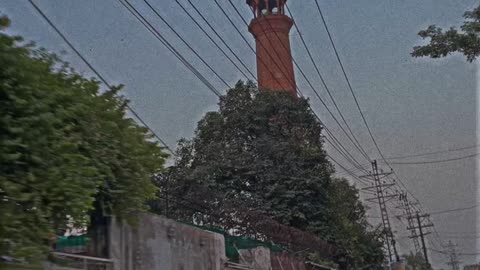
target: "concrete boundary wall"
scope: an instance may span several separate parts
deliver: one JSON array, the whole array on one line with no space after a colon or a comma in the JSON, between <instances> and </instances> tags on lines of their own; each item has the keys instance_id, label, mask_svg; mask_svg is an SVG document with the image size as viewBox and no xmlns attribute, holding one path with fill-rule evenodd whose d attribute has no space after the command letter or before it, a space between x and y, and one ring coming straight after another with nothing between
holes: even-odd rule
<instances>
[{"instance_id":1,"label":"concrete boundary wall","mask_svg":"<svg viewBox=\"0 0 480 270\"><path fill-rule=\"evenodd\" d=\"M109 257L115 261L115 270L222 270L226 261L225 254L225 247L223 235L202 230L194 227L179 223L161 216L150 214L139 214L138 219L138 225L134 226L129 225L125 222L113 218L110 224L109 237Z\"/></svg>"},{"instance_id":2,"label":"concrete boundary wall","mask_svg":"<svg viewBox=\"0 0 480 270\"><path fill-rule=\"evenodd\" d=\"M302 259L294 256L288 252L285 251L279 252L270 251L268 248L262 247L256 247L258 248L247 249L243 249L239 250L240 256L240 262L245 265L247 265L257 270L334 270L334 269L310 262L306 262Z\"/></svg>"},{"instance_id":3,"label":"concrete boundary wall","mask_svg":"<svg viewBox=\"0 0 480 270\"><path fill-rule=\"evenodd\" d=\"M287 252L271 252L268 248L262 247L258 247L256 248L239 250L241 263L252 267L256 270L302 270L313 269L307 266L304 261L300 259L293 256Z\"/></svg>"}]
</instances>

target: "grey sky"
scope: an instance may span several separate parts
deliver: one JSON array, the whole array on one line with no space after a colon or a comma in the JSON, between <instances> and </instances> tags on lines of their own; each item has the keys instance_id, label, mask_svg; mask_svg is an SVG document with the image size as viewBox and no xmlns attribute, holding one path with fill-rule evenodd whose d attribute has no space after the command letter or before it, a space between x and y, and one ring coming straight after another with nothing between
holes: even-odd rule
<instances>
[{"instance_id":1,"label":"grey sky","mask_svg":"<svg viewBox=\"0 0 480 270\"><path fill-rule=\"evenodd\" d=\"M465 58L454 56L440 60L414 59L409 55L413 46L421 43L416 33L430 24L446 27L462 24L462 13L478 4L476 0L407 0L329 1L321 0L325 15L366 117L385 156L398 156L476 145L475 65L466 63ZM191 137L197 122L206 111L216 109L217 98L185 68L140 24L115 0L36 0L39 5L73 43L110 82L126 84L125 93L132 101L132 105L150 126L172 146L180 137ZM312 0L290 0L289 4L302 33L292 31L292 47L294 56L325 99L326 94L300 43L299 34L305 37L341 109L370 156L379 158L363 124L345 83ZM431 165L393 166L427 211L438 211L474 205L476 201L475 159ZM94 76L38 15L25 0L0 0L0 12L8 15L13 21L10 31L55 52L65 51L64 59L72 63L75 68L89 76ZM158 9L222 76L231 86L239 79L244 79L196 27L174 1L150 0ZM255 70L255 58L215 5L213 0L193 0L251 69ZM475 232L475 210L434 216L433 221L445 241L461 232ZM185 55L219 90L225 91L225 86L194 57L140 1L132 1ZM297 81L304 94L311 97L312 106L344 144L354 151L297 71ZM219 0L253 46L253 38L225 0ZM475 238L450 239L458 243L461 252L475 253ZM434 266L444 265L447 258L431 251ZM235 0L246 18L252 17L243 0ZM439 159L452 157L455 153L427 157L424 159ZM399 239L401 247L411 245L408 239ZM461 257L463 262L474 262L474 256ZM398 226L400 236L406 236L405 230ZM393 218L395 224L403 225Z\"/></svg>"}]
</instances>

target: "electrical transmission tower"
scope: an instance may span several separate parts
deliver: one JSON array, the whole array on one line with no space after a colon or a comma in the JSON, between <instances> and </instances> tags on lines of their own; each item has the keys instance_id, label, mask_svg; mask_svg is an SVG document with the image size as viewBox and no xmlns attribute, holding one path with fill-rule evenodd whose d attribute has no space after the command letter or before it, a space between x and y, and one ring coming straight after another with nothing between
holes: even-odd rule
<instances>
[{"instance_id":1,"label":"electrical transmission tower","mask_svg":"<svg viewBox=\"0 0 480 270\"><path fill-rule=\"evenodd\" d=\"M446 264L450 265L452 270L460 270L460 264L459 266L460 261L458 260L458 256L456 250L456 245L449 241L449 243L447 247L448 248L449 258L450 259L448 263Z\"/></svg>"},{"instance_id":2,"label":"electrical transmission tower","mask_svg":"<svg viewBox=\"0 0 480 270\"><path fill-rule=\"evenodd\" d=\"M375 159L372 163L372 171L369 175L361 176L374 181L373 186L371 187L364 188L364 190L374 190L376 197L367 199L369 201L377 201L379 205L380 213L382 221L384 236L385 245L388 253L388 261L390 266L395 262L399 262L400 260L396 247L396 242L394 238L388 213L386 203L389 200L394 198L399 195L385 195L385 189L390 187L394 185L393 183L387 183L382 179L393 173L391 172L379 172L377 162ZM394 259L391 257L394 256Z\"/></svg>"},{"instance_id":3,"label":"electrical transmission tower","mask_svg":"<svg viewBox=\"0 0 480 270\"><path fill-rule=\"evenodd\" d=\"M412 239L414 246L416 255L422 251L420 245L418 238L417 229L416 231L415 224L414 215L412 211L412 203L408 200L406 192L402 192L399 196L399 200L401 204L399 208L403 209L404 213L407 218L407 229L409 228L410 233L410 237L408 238Z\"/></svg>"},{"instance_id":4,"label":"electrical transmission tower","mask_svg":"<svg viewBox=\"0 0 480 270\"><path fill-rule=\"evenodd\" d=\"M410 237L415 237L414 239L420 238L422 246L424 258L427 265L430 267L429 259L428 258L427 247L425 241L425 236L431 233L432 232L426 232L425 229L429 227L433 227L433 223L425 223L426 218L430 217L429 216L428 214L421 214L417 211L415 215L408 215L407 218L409 221L409 225L410 226L406 228L411 231L412 235L416 235ZM412 226L410 224L414 224L416 222L417 224ZM418 234L417 232L418 229Z\"/></svg>"}]
</instances>

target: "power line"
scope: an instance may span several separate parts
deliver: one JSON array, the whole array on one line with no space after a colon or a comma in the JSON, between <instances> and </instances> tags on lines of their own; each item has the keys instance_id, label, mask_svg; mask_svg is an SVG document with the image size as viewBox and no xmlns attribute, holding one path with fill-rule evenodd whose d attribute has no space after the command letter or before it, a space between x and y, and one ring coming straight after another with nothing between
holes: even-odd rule
<instances>
[{"instance_id":1,"label":"power line","mask_svg":"<svg viewBox=\"0 0 480 270\"><path fill-rule=\"evenodd\" d=\"M340 65L343 74L346 80L349 89L353 97L361 116L363 121L374 144L376 148L383 160L392 170L395 176L402 185L413 198L419 203L419 200L415 196L406 186L387 161L385 157L379 147L378 143L377 143L372 131L367 122L354 91L349 78L346 72L343 64L341 60L337 49L331 33L329 29L322 11L318 2L318 0L315 0L317 8L319 12L321 19L326 30L330 41L334 50L336 58ZM438 232L437 234L435 227L434 230L438 238Z\"/></svg>"},{"instance_id":2,"label":"power line","mask_svg":"<svg viewBox=\"0 0 480 270\"><path fill-rule=\"evenodd\" d=\"M143 0L143 1L154 13L157 17L161 19L176 36L201 60L201 62L205 64L209 70L213 72L217 78L218 78L224 83L227 88L230 88L230 86L218 73L204 58L200 56L200 55L175 29L147 0ZM126 3L129 0L125 0Z\"/></svg>"},{"instance_id":3,"label":"power line","mask_svg":"<svg viewBox=\"0 0 480 270\"><path fill-rule=\"evenodd\" d=\"M41 16L55 31L62 39L77 55L89 68L108 88L113 89L113 88L107 81L90 63L76 48L66 37L55 25L37 5L32 0L28 0L34 8ZM175 152L167 145L165 141L152 130L149 126L139 115L127 102L125 105L132 113L158 140L164 147L168 151L174 156L176 156Z\"/></svg>"},{"instance_id":4,"label":"power line","mask_svg":"<svg viewBox=\"0 0 480 270\"><path fill-rule=\"evenodd\" d=\"M480 255L480 253L458 253L458 255L463 256L475 256Z\"/></svg>"},{"instance_id":5,"label":"power line","mask_svg":"<svg viewBox=\"0 0 480 270\"><path fill-rule=\"evenodd\" d=\"M192 65L183 56L170 42L164 38L162 34L147 21L144 16L141 15L130 3L119 0L120 4L126 8L149 32L153 34L153 36L163 44L173 55L193 73L204 85L218 97L222 96L219 91Z\"/></svg>"},{"instance_id":6,"label":"power line","mask_svg":"<svg viewBox=\"0 0 480 270\"><path fill-rule=\"evenodd\" d=\"M181 196L173 196L177 199L173 199L166 197L159 196L159 199L164 200L168 203L169 199L175 203L182 208L190 210L204 214L215 218L221 222L227 220L227 219L233 221L231 216L223 211L218 213L218 209L202 205L202 203L197 201L193 201ZM305 246L301 244L297 247L303 249L294 251L292 248L300 243L289 240L283 240L281 237L280 240L281 244L290 247L286 248L282 247L283 250L295 253L303 251L313 249L309 245ZM254 230L255 235L259 233L256 228L256 223L247 220L237 219L232 223L230 225L240 226L244 229ZM296 228L288 226L278 222L272 219L268 216L261 214L264 219L266 218L269 219L276 224L290 228L299 232L304 233L305 232ZM261 234L267 237L275 237L277 233L265 231ZM247 218L251 211L251 210L246 211L244 210L241 212L236 211L236 213L246 214ZM246 235L241 233L239 234L237 230L232 230L233 235ZM322 239L318 238L316 241L325 241ZM332 245L333 248L337 246ZM186 201L188 205L184 203ZM310 240L314 241L315 239Z\"/></svg>"},{"instance_id":7,"label":"power line","mask_svg":"<svg viewBox=\"0 0 480 270\"><path fill-rule=\"evenodd\" d=\"M135 10L136 9L132 7L129 3L126 3L130 6L131 6L132 10L133 8L137 13L139 12ZM146 20L142 15L143 20L146 21ZM239 33L240 34L241 34L239 30L237 28L237 30ZM233 23L233 22L231 22L233 26L234 25L235 26ZM254 48L250 48L254 51L252 52L256 52L252 49ZM247 43L248 45L248 41L245 40ZM137 15L142 16L140 14ZM137 19L138 19L138 18L136 15ZM159 34L158 32L157 34ZM122 2L122 4L123 4L123 3ZM217 4L218 4L218 3L217 2ZM125 5L124 4L124 6L125 6ZM222 10L223 12L223 9ZM133 14L133 13L132 12L132 14ZM135 14L134 13L134 15L135 15ZM225 13L225 15L226 15L226 14ZM228 18L228 17L227 16L227 18ZM148 23L148 22L147 21L147 23ZM144 23L144 25L145 25L145 24ZM243 35L242 34L242 36L243 36ZM318 116L317 117L318 119Z\"/></svg>"},{"instance_id":8,"label":"power line","mask_svg":"<svg viewBox=\"0 0 480 270\"><path fill-rule=\"evenodd\" d=\"M333 162L339 166L347 173L357 180L363 184L367 186L369 186L370 183L367 181L358 177L355 173L350 170L347 169L340 163L330 155L327 156L333 161ZM338 152L338 149L337 150Z\"/></svg>"},{"instance_id":9,"label":"power line","mask_svg":"<svg viewBox=\"0 0 480 270\"><path fill-rule=\"evenodd\" d=\"M350 172L359 172L360 170L361 169L355 167L348 170L352 171ZM335 175L338 177L340 177L346 174L345 172L337 172Z\"/></svg>"},{"instance_id":10,"label":"power line","mask_svg":"<svg viewBox=\"0 0 480 270\"><path fill-rule=\"evenodd\" d=\"M337 61L338 61L348 87L354 99L356 106L371 138L376 148L382 159L389 168L392 169L394 175L398 180L398 181L413 198L419 203L419 200L415 196L406 186L398 175L393 169L386 159L377 142L362 110L357 98L354 90L351 83L339 54L338 50L333 39L333 37L325 18L321 8L317 0L315 0L316 6L318 11L320 15L321 20L325 28L331 44L333 48Z\"/></svg>"},{"instance_id":11,"label":"power line","mask_svg":"<svg viewBox=\"0 0 480 270\"><path fill-rule=\"evenodd\" d=\"M225 11L225 9L219 4L217 0L214 0L215 4L241 37L253 53L255 55L257 55L255 49L251 45L232 20ZM352 155L348 152L345 148L338 140L329 130L320 118L311 107L310 105L309 105L312 112L318 120L323 126L326 131L339 146L345 150L352 160L355 160L354 165L362 168ZM229 0L230 5L232 6L237 14L248 27L248 24L243 17L239 11L231 1ZM274 78L276 78L271 70L269 66L264 63L261 57L259 59L262 64L266 66ZM301 91L297 86L297 90L301 96L303 96ZM275 63L280 71L283 72L283 70L277 65L279 64L275 62ZM268 50L267 51L269 57L273 58ZM260 41L260 46L264 47L263 43ZM280 83L277 78L277 82Z\"/></svg>"},{"instance_id":12,"label":"power line","mask_svg":"<svg viewBox=\"0 0 480 270\"><path fill-rule=\"evenodd\" d=\"M476 235L472 236L444 236L445 238L450 239L469 239L473 240L480 239L480 235Z\"/></svg>"},{"instance_id":13,"label":"power line","mask_svg":"<svg viewBox=\"0 0 480 270\"><path fill-rule=\"evenodd\" d=\"M188 2L197 13L213 32L221 41L234 56L254 79L256 81L258 81L256 77L239 57L228 44L222 36L215 29L205 17L191 1L192 0L187 0ZM182 8L185 12L187 12L192 19L200 26L196 20L187 11L179 2L178 0L175 0Z\"/></svg>"},{"instance_id":14,"label":"power line","mask_svg":"<svg viewBox=\"0 0 480 270\"><path fill-rule=\"evenodd\" d=\"M366 159L370 161L370 159L368 155L359 142L357 138L353 132L350 126L346 120L340 109L331 92L323 76L320 71L319 67L317 65L316 61L315 61L311 52L303 36L303 35L300 34L299 36L303 45L306 50L309 57L319 77L330 98L340 116L354 140L360 149L359 149L362 154ZM285 4L287 10L292 18L294 26L298 33L302 33L301 32L294 18L293 14L289 8L287 4Z\"/></svg>"},{"instance_id":15,"label":"power line","mask_svg":"<svg viewBox=\"0 0 480 270\"><path fill-rule=\"evenodd\" d=\"M225 11L216 0L215 2L219 8L225 16L229 21L232 26L234 27L237 32L242 38L254 54L256 55L255 51L251 46L243 35L233 22L228 16L225 12ZM187 1L191 4L191 5L203 19L210 27L212 30L216 32L213 26L211 26L202 14L196 7L196 6L192 4L190 0ZM320 122L323 126L323 124L319 117L315 113L313 110L312 111ZM327 131L327 133L329 132L325 125L324 127ZM341 153L344 152L341 150L337 150ZM271 70L269 68L269 72L273 74ZM342 155L348 159L345 154ZM217 33L217 36L221 37ZM333 137L333 134L331 134L331 137ZM268 68L268 65L264 65L267 66ZM226 44L225 44L225 45L229 46ZM261 58L260 61L262 60Z\"/></svg>"},{"instance_id":16,"label":"power line","mask_svg":"<svg viewBox=\"0 0 480 270\"><path fill-rule=\"evenodd\" d=\"M84 59L81 59L85 61L84 62L88 64L89 66L96 74L108 87L109 85L97 71L96 73L96 70L91 67L92 66L87 63L89 62ZM173 52L178 59L178 56L173 50ZM151 29L147 27L148 30L153 33ZM149 127L149 129L153 134L153 132ZM146 26L143 22L142 24L145 26ZM154 34L157 38L158 40L158 37ZM80 53L79 55L81 57L82 57ZM137 19L139 18L136 15ZM193 71L192 71L192 72L196 73ZM133 109L132 112L134 112ZM140 117L141 122L142 121ZM167 44L166 46L168 47ZM182 59L181 61L183 62ZM153 28L152 26L151 28ZM67 39L66 41L68 41ZM148 126L146 127L148 128ZM156 135L155 133L154 135ZM160 139L159 137L158 139ZM318 119L318 116L317 117Z\"/></svg>"},{"instance_id":17,"label":"power line","mask_svg":"<svg viewBox=\"0 0 480 270\"><path fill-rule=\"evenodd\" d=\"M436 249L428 248L428 250L443 254L447 254L447 252L445 251L438 250Z\"/></svg>"},{"instance_id":18,"label":"power line","mask_svg":"<svg viewBox=\"0 0 480 270\"><path fill-rule=\"evenodd\" d=\"M475 256L480 255L480 253L457 253L457 255L466 256ZM445 251L443 251L429 248L429 250L439 253L444 254L449 254Z\"/></svg>"},{"instance_id":19,"label":"power line","mask_svg":"<svg viewBox=\"0 0 480 270\"><path fill-rule=\"evenodd\" d=\"M312 90L331 116L347 137L352 143L364 156L370 162L370 158L366 154L361 146L358 146L352 138L348 133L343 127L330 109L325 102L321 97L316 89L306 75L296 60L292 56L292 60L295 65ZM227 0L233 8L237 14L247 27L249 27L248 23L242 15L238 9L232 2L231 0ZM283 43L275 30L274 33L279 41L284 50L288 50ZM282 57L279 56L277 51L273 50L276 55L276 58L282 60ZM260 26L265 34L266 31L261 23ZM274 59L270 54L268 50L266 50L270 58ZM270 28L274 29L273 28L268 20L266 20L270 27ZM265 49L264 44L260 41L260 45ZM272 47L273 47L271 41L267 39ZM289 77L284 74L285 78ZM280 67L279 70L284 71ZM285 68L285 64L281 61L284 66ZM275 60L274 63L278 65ZM289 82L292 84L293 86L293 82ZM296 87L299 91L297 85Z\"/></svg>"},{"instance_id":20,"label":"power line","mask_svg":"<svg viewBox=\"0 0 480 270\"><path fill-rule=\"evenodd\" d=\"M387 160L402 159L406 158L415 157L425 156L438 154L443 153L453 152L465 150L469 149L478 148L480 145L474 145L472 146L471 146L459 148L444 150L436 151L432 152L428 152L424 153L416 154L401 156L388 157Z\"/></svg>"},{"instance_id":21,"label":"power line","mask_svg":"<svg viewBox=\"0 0 480 270\"><path fill-rule=\"evenodd\" d=\"M422 161L401 162L392 162L389 164L398 165L411 165L430 164L443 163L448 162L462 160L475 157L479 155L480 153L476 153L474 154L468 155L460 157L453 158L447 159L438 160Z\"/></svg>"},{"instance_id":22,"label":"power line","mask_svg":"<svg viewBox=\"0 0 480 270\"><path fill-rule=\"evenodd\" d=\"M368 169L367 171L353 156L353 155L346 150L346 149L326 126L324 126L324 128L326 132L330 137L332 141L330 141L330 143L335 150L336 150L348 161L356 168L368 173ZM312 111L319 121L321 122L317 114L312 110Z\"/></svg>"},{"instance_id":23,"label":"power line","mask_svg":"<svg viewBox=\"0 0 480 270\"><path fill-rule=\"evenodd\" d=\"M436 241L438 241L440 248L445 248L444 242L441 238L441 237L436 228L432 220L430 215L427 215L426 220L427 218L428 222L432 224L433 236L434 236ZM416 203L412 206L419 212L426 212L422 209L420 201L410 192L399 178L399 176L393 170L394 175L398 178L400 183L404 186L405 190L414 198ZM433 246L437 248L438 247L435 242L429 240L431 239L427 238L427 241Z\"/></svg>"},{"instance_id":24,"label":"power line","mask_svg":"<svg viewBox=\"0 0 480 270\"><path fill-rule=\"evenodd\" d=\"M236 27L231 20L230 21L234 27ZM255 53L255 49L254 51L253 48L251 48L254 53ZM239 33L240 34L241 34L240 31L236 28ZM147 4L148 6L149 3L144 0ZM154 12L158 15L159 15L158 12ZM249 45L248 41L246 41L246 38L245 40L247 43ZM318 115L315 116L320 120L318 117ZM150 4L149 6L152 8L153 8ZM161 21L165 21L163 22L168 23L164 20ZM224 13L227 17L228 19L228 16ZM222 11L224 10L222 9L221 9ZM198 9L197 12L199 12ZM137 13L139 12L137 11L136 11ZM130 3L129 5L131 6ZM134 9L133 6L132 8ZM143 19L146 21L144 18ZM218 3L217 4L218 6ZM243 38L243 35L242 36ZM332 135L333 137L333 134Z\"/></svg>"},{"instance_id":25,"label":"power line","mask_svg":"<svg viewBox=\"0 0 480 270\"><path fill-rule=\"evenodd\" d=\"M417 212L425 212L422 208L420 203L418 199L409 191L396 173L392 170L393 174L395 175L406 191L409 194L415 199L415 203L410 203L406 195L400 197L404 197L404 200L407 200L409 205L413 207ZM435 226L432 226L433 232L432 236L433 235L440 245L440 248L443 248L444 246L443 242ZM436 248L438 248L437 243L430 240L431 239L426 238L429 243ZM430 215L424 215L430 224L434 225L431 219ZM396 192L400 194L405 192L399 191L397 187L395 187ZM392 179L395 183L395 179L392 178Z\"/></svg>"},{"instance_id":26,"label":"power line","mask_svg":"<svg viewBox=\"0 0 480 270\"><path fill-rule=\"evenodd\" d=\"M215 3L220 10L237 32L242 38L250 49L255 55L257 55L255 49L250 45L248 41L240 31L233 21L231 19L226 13L225 11L218 2L217 0L214 0ZM337 141L340 146L340 148L342 148L350 155L353 160L355 160L355 158L350 154L346 151L345 147L341 145L338 141L323 123L314 110L310 107L310 108L315 116L324 127L327 132L328 133L329 133L333 140ZM248 24L243 17L239 11L231 1L229 1L230 4L234 9L237 14L242 20L248 28ZM273 74L268 65L267 64L266 66L261 57L259 59L269 70L269 71L273 76ZM283 73L283 71L278 65L275 61L275 65L276 64L278 69ZM300 95L302 95L301 90L296 87ZM271 58L273 58L272 57L269 51L267 49L267 52ZM261 42L260 41L260 46L264 47L263 43ZM356 164L359 164L357 160ZM276 81L280 84L280 82ZM275 75L274 78L276 78Z\"/></svg>"},{"instance_id":27,"label":"power line","mask_svg":"<svg viewBox=\"0 0 480 270\"><path fill-rule=\"evenodd\" d=\"M138 11L130 3L126 2L131 7L131 9L133 9L138 14L138 16L136 16L138 20L139 19L141 21L138 17L139 16L142 17L143 20L148 24L150 25L150 28L153 28L153 27L151 27L151 26L145 18L139 14ZM156 14L159 15L158 12L155 11ZM168 23L165 20L161 20L164 21L165 23ZM150 4L149 7L153 8ZM147 5L150 3L146 2L147 3ZM161 16L159 16L162 19L162 17ZM232 24L234 25L232 21ZM144 24L144 26L147 26ZM159 35L159 33L156 34ZM158 32L158 31L155 31ZM183 41L186 42L186 41ZM130 11L130 9L129 10ZM199 11L197 10L199 12ZM123 4L123 3L122 4ZM125 6L125 5L124 6ZM133 13L132 13L133 14ZM135 14L134 14L135 15ZM148 27L147 28L148 28ZM172 29L173 30L173 29ZM237 29L238 30L238 29ZM166 40L165 40L166 41ZM163 42L162 42L163 43ZM168 43L168 42L167 43ZM247 42L248 43L248 42ZM165 44L164 44L165 45ZM253 48L252 48L253 49ZM254 50L253 51L254 51ZM317 116L318 117L318 116Z\"/></svg>"},{"instance_id":28,"label":"power line","mask_svg":"<svg viewBox=\"0 0 480 270\"><path fill-rule=\"evenodd\" d=\"M392 171L393 175L398 179L398 183L400 183L408 194L410 194L415 201L412 205L414 209L418 212L425 212L421 206L420 202L410 190L408 189L399 176L392 168L389 164L387 164ZM443 242L438 232L437 231L435 226L432 226L433 231L437 241L439 242L441 247L444 247ZM436 247L436 243L432 242L427 238L427 239L432 245ZM430 216L427 217L427 218L429 222L433 224L433 223L430 218ZM393 177L392 179L395 183L397 182Z\"/></svg>"},{"instance_id":29,"label":"power line","mask_svg":"<svg viewBox=\"0 0 480 270\"><path fill-rule=\"evenodd\" d=\"M190 4L197 12L210 27L217 35L220 39L221 38L214 28L212 27L202 14L190 0L187 1L190 3ZM175 0L180 7L189 15L192 20L194 20L197 25L198 26L202 29L205 34L210 37L213 43L214 42L208 34L205 31L188 12L178 1L179 0ZM222 38L221 40L225 43L224 44L230 48L225 42ZM345 169L341 164L337 163L338 165L343 167L343 169ZM234 53L231 49L229 50L233 53ZM238 57L236 58L240 61L241 61ZM337 151L341 151L339 150L337 149ZM216 45L218 46L217 43ZM246 69L245 65L244 66Z\"/></svg>"},{"instance_id":30,"label":"power line","mask_svg":"<svg viewBox=\"0 0 480 270\"><path fill-rule=\"evenodd\" d=\"M360 106L354 90L352 86L349 78L346 72L343 64L341 60L337 49L331 33L329 29L325 19L322 11L318 2L318 0L315 0L316 5L319 12L320 16L329 38L331 44L334 50L336 58L340 65L343 74L352 95L354 99L356 105L360 113L362 119L374 144L383 160L385 161L385 158L378 145L372 131L371 130Z\"/></svg>"},{"instance_id":31,"label":"power line","mask_svg":"<svg viewBox=\"0 0 480 270\"><path fill-rule=\"evenodd\" d=\"M435 248L440 249L445 248L444 244L440 241L439 240L440 246L436 244L436 242L429 239L429 237L426 238L430 245L434 247ZM431 234L432 236L434 235L432 234ZM436 227L431 227L434 228Z\"/></svg>"},{"instance_id":32,"label":"power line","mask_svg":"<svg viewBox=\"0 0 480 270\"><path fill-rule=\"evenodd\" d=\"M439 242L440 246L440 247L445 248L444 242L440 236L435 226L435 224L432 228L434 232L435 239ZM431 222L431 219L428 220ZM432 223L433 225L433 222Z\"/></svg>"},{"instance_id":33,"label":"power line","mask_svg":"<svg viewBox=\"0 0 480 270\"><path fill-rule=\"evenodd\" d=\"M214 0L214 1L216 5L234 28L239 35L240 35L242 39L247 45L254 55L257 56L257 54L255 50L248 41L225 11L219 3L218 0ZM266 64L261 57L259 58L257 57L262 64L263 65L267 68L272 77L276 79L277 83L282 87L282 86L279 80L274 74L269 65ZM283 74L285 77L283 70L279 68L278 64L275 62L276 65ZM269 51L267 51L267 52L271 58ZM285 88L282 90L286 90Z\"/></svg>"},{"instance_id":34,"label":"power line","mask_svg":"<svg viewBox=\"0 0 480 270\"><path fill-rule=\"evenodd\" d=\"M465 234L472 235L478 233L476 232L470 232L454 231L440 231L440 233L445 234Z\"/></svg>"},{"instance_id":35,"label":"power line","mask_svg":"<svg viewBox=\"0 0 480 270\"><path fill-rule=\"evenodd\" d=\"M385 189L392 184L387 184L381 179L387 176L392 173L385 173L379 171L377 161L373 159L372 164L372 172L362 177L374 180L374 186L367 188L375 190L375 196L372 200L378 201L384 237L384 244L386 247L388 254L388 260L389 266L395 261L399 262L399 257L397 252L395 239L392 230L391 224L387 207L386 203L389 197L392 196L386 194Z\"/></svg>"},{"instance_id":36,"label":"power line","mask_svg":"<svg viewBox=\"0 0 480 270\"><path fill-rule=\"evenodd\" d=\"M398 175L393 169L386 159L379 146L361 108L349 78L347 74L344 66L332 36L321 8L317 0L315 0L316 6L321 18L321 20L325 28L336 57L348 86L349 89L353 97L358 110L363 121L367 129L368 133L372 140L376 148L382 159L388 166L392 171L394 175L398 180L398 181L413 198L419 203L421 203L410 190L406 186ZM438 233L436 233L436 236L439 237ZM436 232L436 228L434 227L434 231Z\"/></svg>"},{"instance_id":37,"label":"power line","mask_svg":"<svg viewBox=\"0 0 480 270\"><path fill-rule=\"evenodd\" d=\"M406 229L411 232L410 233L410 237L414 245L415 251L417 253L421 252L420 241L419 243L418 235L414 220L414 215L411 207L411 203L403 192L399 192L396 188L395 193L396 191L399 195L399 201L400 205L399 208L403 209L404 213L405 213L408 225L404 224ZM403 223L402 219L401 221L401 216L397 216L397 218Z\"/></svg>"},{"instance_id":38,"label":"power line","mask_svg":"<svg viewBox=\"0 0 480 270\"><path fill-rule=\"evenodd\" d=\"M430 215L436 215L448 213L455 212L465 211L477 208L480 205L473 205L473 206L462 208L453 209L449 210L433 212L430 213Z\"/></svg>"},{"instance_id":39,"label":"power line","mask_svg":"<svg viewBox=\"0 0 480 270\"><path fill-rule=\"evenodd\" d=\"M209 39L222 53L232 64L243 76L248 79L248 77L244 72L220 46L218 44L205 30L190 13L185 8L178 0L175 0L176 2L181 8L189 17L201 30Z\"/></svg>"}]
</instances>

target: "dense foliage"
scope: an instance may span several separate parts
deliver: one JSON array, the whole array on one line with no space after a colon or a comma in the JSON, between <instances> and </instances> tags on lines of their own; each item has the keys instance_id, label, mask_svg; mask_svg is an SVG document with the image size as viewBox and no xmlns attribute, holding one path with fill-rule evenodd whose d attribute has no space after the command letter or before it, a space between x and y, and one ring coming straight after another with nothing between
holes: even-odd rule
<instances>
[{"instance_id":1,"label":"dense foliage","mask_svg":"<svg viewBox=\"0 0 480 270\"><path fill-rule=\"evenodd\" d=\"M403 256L405 259L407 267L412 270L431 270L432 268L426 263L424 258L422 254L420 253L415 253L417 254L411 253L409 255L405 255Z\"/></svg>"},{"instance_id":2,"label":"dense foliage","mask_svg":"<svg viewBox=\"0 0 480 270\"><path fill-rule=\"evenodd\" d=\"M182 211L187 206L196 209L203 208L205 214L201 218L201 222L216 225L222 225L229 229L228 218L210 215L217 209L234 209L229 213L245 210L259 211L281 223L304 231L313 233L322 239L333 242L352 258L348 263L382 263L383 255L380 242L375 233L368 232L363 206L359 203L357 191L344 180L331 179L334 169L328 160L323 145L321 125L310 110L307 100L293 97L285 92L260 91L252 84L239 82L234 89L229 90L227 94L221 97L218 111L207 113L199 123L194 138L190 140L181 140L179 150L179 159L168 175L159 178L163 184L163 195L169 194L172 201L181 201L181 204L170 205L170 215L180 218L189 219L189 212ZM156 204L156 209L161 213L166 205ZM242 228L234 227L237 231ZM199 217L195 216L198 223Z\"/></svg>"},{"instance_id":3,"label":"dense foliage","mask_svg":"<svg viewBox=\"0 0 480 270\"><path fill-rule=\"evenodd\" d=\"M425 39L430 39L430 43L424 46L419 46L415 47L412 56L419 57L428 56L434 58L439 58L444 57L454 52L459 52L466 56L468 61L471 62L475 60L480 54L480 6L471 11L469 11L464 14L465 21L460 31L453 27L445 31L434 25L429 26L427 29L419 32L419 36Z\"/></svg>"},{"instance_id":4,"label":"dense foliage","mask_svg":"<svg viewBox=\"0 0 480 270\"><path fill-rule=\"evenodd\" d=\"M145 201L155 194L156 188L151 181L151 175L163 167L165 156L145 128L139 126L125 115L125 99L116 95L120 88L101 93L98 82L80 76L55 56L31 45L24 45L21 38L0 33L0 254L30 259L44 255L50 238L58 230L69 224L85 226L94 207L103 214L114 214L127 218L131 212L145 209ZM3 29L8 25L8 19L1 19Z\"/></svg>"},{"instance_id":5,"label":"dense foliage","mask_svg":"<svg viewBox=\"0 0 480 270\"><path fill-rule=\"evenodd\" d=\"M374 269L382 264L384 258L383 249L383 234L381 228L373 229L366 219L366 209L360 201L358 190L348 183L347 179L336 179L335 177L329 190L329 203L328 208L330 212L328 213L329 220L328 224L331 240L347 252L346 260L348 264L357 267L361 267L369 266L368 269Z\"/></svg>"}]
</instances>

